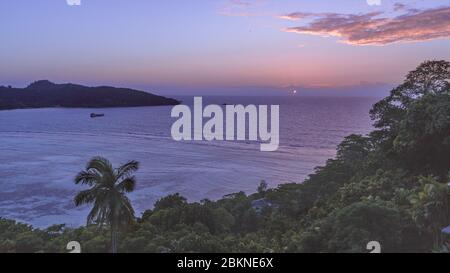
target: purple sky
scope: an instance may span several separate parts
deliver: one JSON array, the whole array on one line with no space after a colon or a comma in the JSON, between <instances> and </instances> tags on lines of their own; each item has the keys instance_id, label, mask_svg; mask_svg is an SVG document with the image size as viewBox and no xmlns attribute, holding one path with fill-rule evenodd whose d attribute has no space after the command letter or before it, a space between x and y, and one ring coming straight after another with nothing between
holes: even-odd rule
<instances>
[{"instance_id":1,"label":"purple sky","mask_svg":"<svg viewBox=\"0 0 450 273\"><path fill-rule=\"evenodd\" d=\"M450 59L450 6L448 1L331 0L327 1L293 0L170 0L160 1L138 0L81 0L81 5L69 6L65 0L15 0L0 2L0 85L24 86L37 79L47 79L57 82L73 82L91 85L103 84L133 87L166 94L201 93L236 93L273 91L297 88L301 90L363 90L372 90L401 82L404 74L426 59Z\"/></svg>"}]
</instances>

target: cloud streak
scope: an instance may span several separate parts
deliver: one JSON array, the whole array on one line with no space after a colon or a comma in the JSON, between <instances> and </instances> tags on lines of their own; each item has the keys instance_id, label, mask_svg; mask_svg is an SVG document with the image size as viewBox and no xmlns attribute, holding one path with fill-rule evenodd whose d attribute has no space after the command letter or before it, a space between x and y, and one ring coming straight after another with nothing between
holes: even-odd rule
<instances>
[{"instance_id":1,"label":"cloud streak","mask_svg":"<svg viewBox=\"0 0 450 273\"><path fill-rule=\"evenodd\" d=\"M255 14L249 11L252 9L260 5L265 1L263 0L226 0L226 4L223 9L219 11L219 14L225 16L229 16L246 17L255 16Z\"/></svg>"},{"instance_id":2,"label":"cloud streak","mask_svg":"<svg viewBox=\"0 0 450 273\"><path fill-rule=\"evenodd\" d=\"M407 6L405 4L401 3L394 3L394 8L393 6L394 11L402 11L407 9Z\"/></svg>"},{"instance_id":3,"label":"cloud streak","mask_svg":"<svg viewBox=\"0 0 450 273\"><path fill-rule=\"evenodd\" d=\"M393 17L383 17L383 12L373 12L362 14L315 13L307 13L297 12L280 16L280 18L290 20L303 20L308 19L310 22L302 26L287 28L283 31L301 34L307 34L328 37L339 37L341 42L354 45L385 45L400 42L414 42L425 41L440 38L450 38L450 7L441 7L441 8L422 10L410 10L406 13Z\"/></svg>"},{"instance_id":4,"label":"cloud streak","mask_svg":"<svg viewBox=\"0 0 450 273\"><path fill-rule=\"evenodd\" d=\"M280 19L283 19L292 21L296 21L301 19L305 19L309 17L318 16L322 16L327 14L321 13L311 13L299 12L295 12L293 13L287 14L279 16Z\"/></svg>"}]
</instances>

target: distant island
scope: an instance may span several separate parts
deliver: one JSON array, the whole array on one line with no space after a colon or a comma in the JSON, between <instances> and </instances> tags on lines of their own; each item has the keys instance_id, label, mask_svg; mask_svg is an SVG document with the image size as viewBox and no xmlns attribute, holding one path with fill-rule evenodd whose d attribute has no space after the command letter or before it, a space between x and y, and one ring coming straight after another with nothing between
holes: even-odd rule
<instances>
[{"instance_id":1,"label":"distant island","mask_svg":"<svg viewBox=\"0 0 450 273\"><path fill-rule=\"evenodd\" d=\"M0 86L0 110L31 108L45 108L56 107L79 108L95 108L118 107L158 106L167 105L176 105L181 102L174 99L156 95L142 91L125 88L118 88L106 86L92 87L68 83L66 84L56 84L46 80L42 80L34 82L25 88L17 88Z\"/></svg>"}]
</instances>

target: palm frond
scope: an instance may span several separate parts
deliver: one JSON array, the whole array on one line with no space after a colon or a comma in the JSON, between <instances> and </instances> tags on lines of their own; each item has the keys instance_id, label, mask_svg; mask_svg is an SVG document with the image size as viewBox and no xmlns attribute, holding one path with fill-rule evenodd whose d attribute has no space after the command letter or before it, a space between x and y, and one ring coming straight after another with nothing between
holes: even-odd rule
<instances>
[{"instance_id":1,"label":"palm frond","mask_svg":"<svg viewBox=\"0 0 450 273\"><path fill-rule=\"evenodd\" d=\"M128 197L127 197L124 195L123 194L121 200L120 215L121 223L125 225L130 223L135 220L135 212Z\"/></svg>"},{"instance_id":2,"label":"palm frond","mask_svg":"<svg viewBox=\"0 0 450 273\"><path fill-rule=\"evenodd\" d=\"M137 171L139 168L139 162L132 160L123 165L118 168L117 167L116 173L117 171L116 178L119 179L125 178L127 177L133 172Z\"/></svg>"},{"instance_id":3,"label":"palm frond","mask_svg":"<svg viewBox=\"0 0 450 273\"><path fill-rule=\"evenodd\" d=\"M115 176L114 169L110 161L105 158L101 157L93 157L88 163L86 167L86 171L87 170L95 171L102 175L103 180L101 181L104 182L115 182Z\"/></svg>"},{"instance_id":4,"label":"palm frond","mask_svg":"<svg viewBox=\"0 0 450 273\"><path fill-rule=\"evenodd\" d=\"M82 171L74 178L75 184L85 184L91 186L96 183L100 183L98 182L101 181L102 177L101 176L98 172L91 170L87 170L89 171Z\"/></svg>"},{"instance_id":5,"label":"palm frond","mask_svg":"<svg viewBox=\"0 0 450 273\"><path fill-rule=\"evenodd\" d=\"M92 209L88 215L87 220L87 225L92 224L94 223L98 225L108 224L110 222L111 216L110 218L111 212L110 206L108 206L108 199L106 198L100 198L96 200Z\"/></svg>"},{"instance_id":6,"label":"palm frond","mask_svg":"<svg viewBox=\"0 0 450 273\"><path fill-rule=\"evenodd\" d=\"M96 198L95 189L90 189L81 191L75 196L74 201L76 206L80 206L84 204L88 204L94 202Z\"/></svg>"},{"instance_id":7,"label":"palm frond","mask_svg":"<svg viewBox=\"0 0 450 273\"><path fill-rule=\"evenodd\" d=\"M116 187L117 191L121 192L122 193L129 193L133 191L134 191L136 184L136 178L135 176L131 176L121 181Z\"/></svg>"}]
</instances>

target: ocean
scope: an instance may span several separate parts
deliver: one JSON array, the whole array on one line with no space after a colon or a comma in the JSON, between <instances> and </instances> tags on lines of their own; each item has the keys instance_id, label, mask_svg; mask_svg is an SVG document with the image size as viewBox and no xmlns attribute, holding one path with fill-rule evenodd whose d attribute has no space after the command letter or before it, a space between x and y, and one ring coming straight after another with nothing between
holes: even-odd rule
<instances>
[{"instance_id":1,"label":"ocean","mask_svg":"<svg viewBox=\"0 0 450 273\"><path fill-rule=\"evenodd\" d=\"M70 226L83 225L90 206L74 207L73 197L85 187L74 184L73 180L77 173L83 169L90 158L96 156L106 157L116 165L131 160L137 160L142 164L136 174L138 182L136 189L130 196L138 216L146 209L152 208L155 201L168 194L179 193L191 201L206 199L217 199L227 194L243 191L249 194L255 192L260 180L265 180L271 188L283 183L300 183L319 166L335 155L337 146L348 134L365 134L373 130L368 111L378 98L284 97L228 97L212 96L203 98L204 104L280 104L280 148L274 152L261 152L259 143L246 141L202 141L176 142L171 138L170 131L172 124L176 119L170 116L171 106L97 109L69 109L65 108L31 109L0 111L0 217L18 220L42 228L55 224L64 223ZM193 97L179 97L186 104L192 104ZM92 112L106 114L99 118L89 118Z\"/></svg>"}]
</instances>

